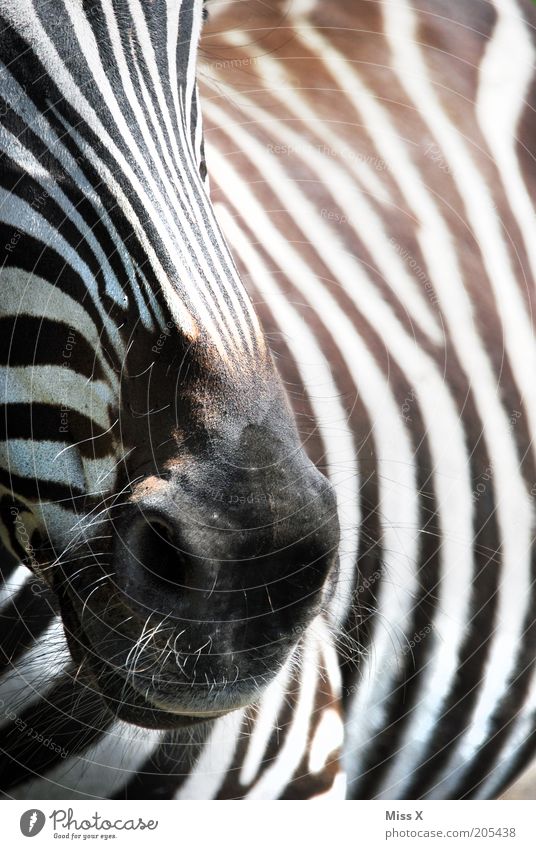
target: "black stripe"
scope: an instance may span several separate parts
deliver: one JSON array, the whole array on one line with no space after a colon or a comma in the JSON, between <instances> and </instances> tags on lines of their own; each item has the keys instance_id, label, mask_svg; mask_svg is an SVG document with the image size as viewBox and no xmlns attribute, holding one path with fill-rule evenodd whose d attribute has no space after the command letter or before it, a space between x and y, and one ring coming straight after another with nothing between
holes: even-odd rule
<instances>
[{"instance_id":1,"label":"black stripe","mask_svg":"<svg viewBox=\"0 0 536 849\"><path fill-rule=\"evenodd\" d=\"M29 500L50 502L55 501L69 501L73 498L85 494L85 491L73 484L64 484L44 479L30 478L23 477L7 470L0 468L0 484L3 484L6 488L14 491L21 497Z\"/></svg>"},{"instance_id":2,"label":"black stripe","mask_svg":"<svg viewBox=\"0 0 536 849\"><path fill-rule=\"evenodd\" d=\"M15 497L13 493L9 495L2 495L0 498L0 522L6 531L9 539L10 551L3 546L1 550L0 575L0 585L8 581L17 568L20 563L22 558L26 556L27 552L21 550L21 547L16 536L15 523L16 518L28 511L26 505Z\"/></svg>"},{"instance_id":3,"label":"black stripe","mask_svg":"<svg viewBox=\"0 0 536 849\"><path fill-rule=\"evenodd\" d=\"M27 780L41 776L67 758L61 754L71 756L81 753L97 740L112 721L111 716L103 717L103 704L98 695L74 681L71 675L64 675L48 696L19 711L13 706L18 718L0 730L0 785L6 792ZM37 740L35 736L41 736L43 741ZM48 744L49 739L53 745Z\"/></svg>"},{"instance_id":4,"label":"black stripe","mask_svg":"<svg viewBox=\"0 0 536 849\"><path fill-rule=\"evenodd\" d=\"M17 403L5 405L4 416L0 415L0 441L19 439L27 439L36 442L45 440L62 442L67 441L73 436L77 442L77 452L84 457L98 459L114 455L114 438L109 430L102 431L91 419L75 410L68 408L68 434L65 433L66 422L62 408L44 403L33 402L29 404ZM66 399L65 410L68 405L68 399Z\"/></svg>"},{"instance_id":5,"label":"black stripe","mask_svg":"<svg viewBox=\"0 0 536 849\"><path fill-rule=\"evenodd\" d=\"M106 381L106 377L95 351L83 335L66 323L49 320L45 317L32 316L22 313L15 316L0 317L0 365L14 367L54 365L62 364L69 371L73 371L91 381Z\"/></svg>"},{"instance_id":6,"label":"black stripe","mask_svg":"<svg viewBox=\"0 0 536 849\"><path fill-rule=\"evenodd\" d=\"M40 581L28 573L28 580L11 601L2 607L0 615L0 675L4 675L13 668L50 624L57 613L57 601L53 593Z\"/></svg>"},{"instance_id":7,"label":"black stripe","mask_svg":"<svg viewBox=\"0 0 536 849\"><path fill-rule=\"evenodd\" d=\"M208 732L208 724L205 732L198 728L196 737L181 739L180 733L168 733L165 739L137 771L135 775L118 791L111 797L115 799L171 799L184 783L188 777L200 753Z\"/></svg>"}]
</instances>

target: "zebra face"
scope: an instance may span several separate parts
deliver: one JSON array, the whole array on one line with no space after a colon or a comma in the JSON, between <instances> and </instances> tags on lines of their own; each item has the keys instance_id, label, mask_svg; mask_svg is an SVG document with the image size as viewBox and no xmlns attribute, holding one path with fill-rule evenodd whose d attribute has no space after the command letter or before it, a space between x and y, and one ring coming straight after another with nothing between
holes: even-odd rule
<instances>
[{"instance_id":1,"label":"zebra face","mask_svg":"<svg viewBox=\"0 0 536 849\"><path fill-rule=\"evenodd\" d=\"M11 482L0 494L18 505L2 537L14 556L40 569L57 596L78 678L99 692L112 711L129 721L161 727L192 723L254 700L287 660L302 632L325 603L336 558L338 528L332 491L302 451L291 414L256 317L221 234L206 191L201 127L195 81L196 50L203 9L197 0L150 3L122 0L116 3L0 2L7 25L2 73L3 93L9 105L0 137L8 243L1 290L6 338L21 340L8 353L5 397L10 399L2 479Z\"/></svg>"}]
</instances>

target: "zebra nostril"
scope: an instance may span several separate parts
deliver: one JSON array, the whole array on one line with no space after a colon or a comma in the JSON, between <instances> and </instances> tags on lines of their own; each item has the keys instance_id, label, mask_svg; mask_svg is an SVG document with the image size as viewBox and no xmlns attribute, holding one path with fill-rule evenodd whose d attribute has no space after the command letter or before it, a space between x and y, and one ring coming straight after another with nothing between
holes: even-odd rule
<instances>
[{"instance_id":1,"label":"zebra nostril","mask_svg":"<svg viewBox=\"0 0 536 849\"><path fill-rule=\"evenodd\" d=\"M134 529L129 535L128 545L131 556L153 579L161 579L172 584L182 586L184 582L187 564L186 557L180 546L176 533L163 521L159 519L149 519L145 517L136 523Z\"/></svg>"}]
</instances>

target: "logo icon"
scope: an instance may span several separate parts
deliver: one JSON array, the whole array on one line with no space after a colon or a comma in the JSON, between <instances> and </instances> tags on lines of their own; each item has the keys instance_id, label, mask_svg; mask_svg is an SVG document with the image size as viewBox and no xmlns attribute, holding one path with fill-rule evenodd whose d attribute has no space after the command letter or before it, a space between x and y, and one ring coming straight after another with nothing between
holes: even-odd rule
<instances>
[{"instance_id":1,"label":"logo icon","mask_svg":"<svg viewBox=\"0 0 536 849\"><path fill-rule=\"evenodd\" d=\"M27 837L32 837L40 833L44 826L46 821L45 815L41 810L35 809L30 809L23 813L20 819L20 828L23 835Z\"/></svg>"}]
</instances>

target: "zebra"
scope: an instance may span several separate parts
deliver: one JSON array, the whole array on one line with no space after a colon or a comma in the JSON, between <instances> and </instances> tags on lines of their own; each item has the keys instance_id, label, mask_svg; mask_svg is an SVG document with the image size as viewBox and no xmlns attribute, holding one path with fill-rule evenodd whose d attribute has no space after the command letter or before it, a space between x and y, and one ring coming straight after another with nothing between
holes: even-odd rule
<instances>
[{"instance_id":1,"label":"zebra","mask_svg":"<svg viewBox=\"0 0 536 849\"><path fill-rule=\"evenodd\" d=\"M522 168L509 149L531 78L530 9L496 0L497 21L453 3L448 11L468 39L458 63L466 65L483 51L476 111L492 159L467 154L433 89L447 68L432 65L454 35L434 3L337 3L249 4L247 25L232 7L212 11L217 36L206 33L203 81L212 199L256 307L252 310L210 206L194 71L202 11L198 3L55 4L28 3L0 5L11 36L3 79L5 131L2 185L9 205L2 276L13 298L5 360L8 387L2 532L7 565L2 597L4 673L0 682L3 796L17 798L334 798L493 797L520 771L533 752L534 705L531 573L531 481L530 292L518 288L531 272L530 168ZM227 595L237 589L248 626L257 605L269 631L266 657L254 642L246 648L248 688L238 691L224 664L237 652ZM172 589L200 589L214 626L221 590L227 633L181 634L196 609L172 609L153 572ZM229 583L199 555L199 534L206 534L215 561L240 559L223 532L239 528L242 560L262 567L261 585L241 585L236 567ZM497 64L512 45L521 67L495 101L492 83ZM181 524L178 544L176 507L193 510L198 492L211 503L210 513ZM20 400L11 372L17 355L28 370L30 393ZM411 120L400 120L394 104L382 99L387 71ZM298 436L264 339L269 340L300 426ZM34 386L52 351L70 363ZM236 432L260 410L267 432L252 427L238 443ZM198 671L213 672L213 655L223 657L220 688ZM112 617L126 595L135 627ZM37 394L53 391L57 400L34 416ZM311 79L330 94L312 109ZM504 254L513 244L519 266L509 273ZM508 102L501 124L490 124L489 113ZM504 338L504 353L489 333L499 328ZM482 296L490 332L478 314ZM181 719L179 693L191 715ZM21 338L21 319L34 346ZM167 58L179 42L177 64Z\"/></svg>"},{"instance_id":2,"label":"zebra","mask_svg":"<svg viewBox=\"0 0 536 849\"><path fill-rule=\"evenodd\" d=\"M1 784L3 798L190 797L215 795L207 760L215 751L228 768L227 796L341 795L344 779L338 756L341 741L340 678L333 643L323 615L337 583L339 527L333 489L305 453L269 348L219 228L208 198L195 62L204 10L198 0L160 2L2 1L2 168L2 393L4 408L0 471L2 556L0 720ZM290 705L285 748L275 744L286 705ZM238 771L231 766L244 738L249 740Z\"/></svg>"}]
</instances>

